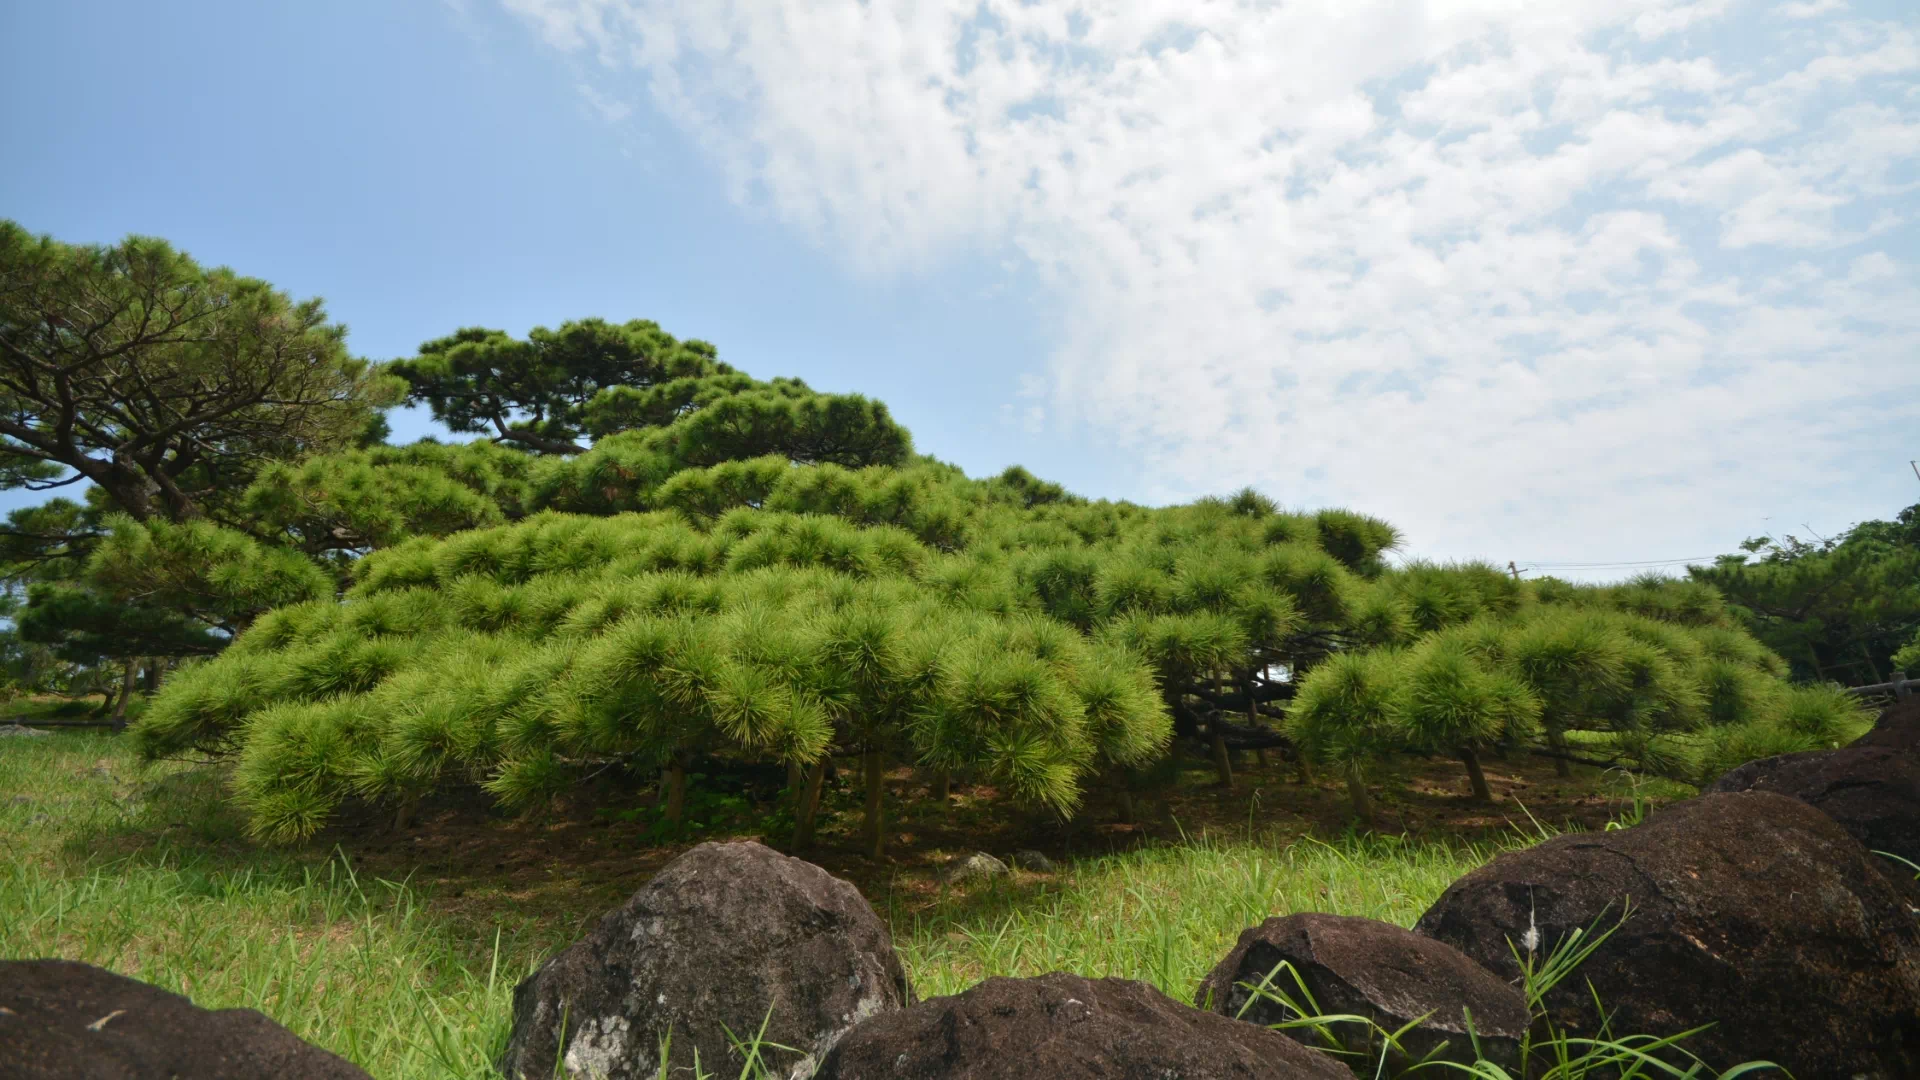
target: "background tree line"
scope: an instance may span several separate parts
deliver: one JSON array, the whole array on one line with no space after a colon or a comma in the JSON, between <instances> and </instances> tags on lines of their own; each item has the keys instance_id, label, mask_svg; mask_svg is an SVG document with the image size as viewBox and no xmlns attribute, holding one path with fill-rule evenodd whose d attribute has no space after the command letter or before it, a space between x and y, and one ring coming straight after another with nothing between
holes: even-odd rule
<instances>
[{"instance_id":1,"label":"background tree line","mask_svg":"<svg viewBox=\"0 0 1920 1080\"><path fill-rule=\"evenodd\" d=\"M1528 752L1699 779L1755 753L1828 745L1849 735L1859 708L1822 681L1856 648L1883 667L1920 631L1915 510L1819 546L1763 541L1684 580L1645 578L1609 588L1513 579L1488 564L1387 563L1400 538L1388 523L1346 510L1287 511L1253 490L1162 509L1083 499L1017 468L983 480L921 453L880 402L737 372L705 341L675 339L654 323L581 320L525 336L466 328L385 365L354 358L322 309L140 237L109 247L67 245L0 223L0 484L37 490L87 483L83 493L12 513L0 538L0 565L16 607L5 653L15 682L31 688L104 689L115 716L144 691L152 699L131 732L150 755L209 754L235 762L235 791L261 836L287 840L313 833L344 805L373 802L403 815L433 789L475 784L508 806L531 806L608 769L657 789L667 817L678 817L697 769L785 768L804 842L829 761L854 763L865 782L868 845L881 846L885 770L902 762L987 783L1021 801L1072 814L1092 791L1115 793L1117 813L1189 758L1231 786L1235 754L1281 752L1306 778L1318 766L1339 770L1363 819L1377 767L1405 753L1457 758L1469 797L1490 798L1483 758ZM384 411L413 401L474 443L388 445Z\"/></svg>"}]
</instances>

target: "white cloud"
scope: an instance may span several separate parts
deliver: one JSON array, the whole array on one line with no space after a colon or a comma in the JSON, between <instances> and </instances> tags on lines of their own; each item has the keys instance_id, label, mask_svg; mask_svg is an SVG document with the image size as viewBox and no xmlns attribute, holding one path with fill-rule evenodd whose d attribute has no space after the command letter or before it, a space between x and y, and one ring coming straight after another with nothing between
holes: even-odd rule
<instances>
[{"instance_id":1,"label":"white cloud","mask_svg":"<svg viewBox=\"0 0 1920 1080\"><path fill-rule=\"evenodd\" d=\"M1773 8L1794 21L1759 24L1734 0L1134 0L815 3L811 0L502 0L555 48L596 58L605 79L631 78L712 157L738 199L764 207L870 274L922 268L962 250L1019 250L1060 294L1062 345L1045 370L1045 410L1019 412L1023 427L1079 422L1084 438L1137 452L1147 470L1133 498L1178 498L1252 483L1290 502L1351 504L1392 518L1427 553L1576 560L1721 545L1774 508L1835 506L1834 463L1874 450L1902 463L1915 447L1872 446L1901 420L1920 431L1920 292L1909 220L1920 172L1920 45L1912 25L1861 23L1827 2ZM1865 423L1857 398L1878 397Z\"/></svg>"},{"instance_id":2,"label":"white cloud","mask_svg":"<svg viewBox=\"0 0 1920 1080\"><path fill-rule=\"evenodd\" d=\"M632 114L632 106L602 93L589 84L580 82L576 88L593 113L606 123L617 124Z\"/></svg>"},{"instance_id":3,"label":"white cloud","mask_svg":"<svg viewBox=\"0 0 1920 1080\"><path fill-rule=\"evenodd\" d=\"M1794 2L1783 4L1779 9L1780 13L1790 18L1799 19L1806 19L1845 10L1847 6L1846 0L1804 0L1804 2Z\"/></svg>"}]
</instances>

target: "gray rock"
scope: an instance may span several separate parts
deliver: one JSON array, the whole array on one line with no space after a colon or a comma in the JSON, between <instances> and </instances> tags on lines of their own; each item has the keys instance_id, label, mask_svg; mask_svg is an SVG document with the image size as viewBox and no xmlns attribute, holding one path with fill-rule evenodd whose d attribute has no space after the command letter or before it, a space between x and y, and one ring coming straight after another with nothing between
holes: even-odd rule
<instances>
[{"instance_id":1,"label":"gray rock","mask_svg":"<svg viewBox=\"0 0 1920 1080\"><path fill-rule=\"evenodd\" d=\"M945 873L945 880L949 883L957 883L971 880L1010 876L1010 868L998 859L985 853L976 852L959 859L950 864Z\"/></svg>"},{"instance_id":2,"label":"gray rock","mask_svg":"<svg viewBox=\"0 0 1920 1080\"><path fill-rule=\"evenodd\" d=\"M1519 1064L1520 1046L1531 1021L1525 999L1519 991L1454 948L1386 922L1313 912L1273 918L1243 932L1233 950L1204 978L1195 994L1196 1004L1224 1015L1268 1027L1297 1017L1277 1001L1252 994L1245 984L1258 985L1286 961L1293 972L1282 969L1270 984L1306 1008L1299 986L1303 982L1319 1015L1359 1015L1391 1033L1426 1016L1398 1040L1411 1058L1396 1053L1387 1063L1397 1073L1425 1057L1470 1065L1476 1062L1468 1021L1486 1059L1513 1071ZM1330 1024L1328 1029L1365 1062L1378 1061L1381 1046L1373 1030L1359 1023ZM1316 1047L1320 1043L1304 1030L1284 1033Z\"/></svg>"},{"instance_id":3,"label":"gray rock","mask_svg":"<svg viewBox=\"0 0 1920 1080\"><path fill-rule=\"evenodd\" d=\"M826 1054L815 1080L1262 1080L1354 1080L1345 1066L1276 1032L1185 1006L1143 982L1055 973L1029 979L993 977L956 996L938 998L861 1023Z\"/></svg>"},{"instance_id":4,"label":"gray rock","mask_svg":"<svg viewBox=\"0 0 1920 1080\"><path fill-rule=\"evenodd\" d=\"M257 1080L267 1076L308 1080L370 1080L367 1073L345 1059L307 1043L257 1011L249 1009L206 1010L181 995L83 963L46 959L0 962L0 1074L12 1080L126 1080Z\"/></svg>"},{"instance_id":5,"label":"gray rock","mask_svg":"<svg viewBox=\"0 0 1920 1080\"><path fill-rule=\"evenodd\" d=\"M1796 799L1764 791L1704 795L1657 810L1644 824L1616 832L1563 834L1528 849L1505 853L1452 884L1418 922L1415 931L1454 946L1503 979L1520 976L1508 942L1545 953L1600 920L1602 930L1616 923L1626 900L1634 913L1543 1001L1556 1027L1583 1036L1596 1032L1595 995L1609 1012L1615 1034L1672 1035L1708 1023L1715 1025L1684 1045L1717 1070L1760 1058L1787 1067L1798 1080L1888 1080L1920 1076L1920 925L1894 886L1871 867L1869 851L1825 814Z\"/></svg>"},{"instance_id":6,"label":"gray rock","mask_svg":"<svg viewBox=\"0 0 1920 1080\"><path fill-rule=\"evenodd\" d=\"M1013 854L1012 859L1013 865L1025 870L1038 873L1052 873L1056 871L1056 866L1046 855L1040 852L1031 850L1024 850Z\"/></svg>"},{"instance_id":7,"label":"gray rock","mask_svg":"<svg viewBox=\"0 0 1920 1080\"><path fill-rule=\"evenodd\" d=\"M51 732L17 724L0 725L0 737L31 737L50 736Z\"/></svg>"},{"instance_id":8,"label":"gray rock","mask_svg":"<svg viewBox=\"0 0 1920 1080\"><path fill-rule=\"evenodd\" d=\"M575 1080L652 1080L659 1075L659 1042L671 1029L670 1077L691 1077L696 1052L702 1068L716 1076L737 1076L742 1064L727 1030L744 1039L765 1028L765 1042L794 1048L793 1052L763 1048L761 1059L779 1073L806 1076L819 1056L854 1023L911 1004L912 995L885 925L852 885L813 865L750 842L701 844L673 861L584 938L550 959L515 989L512 1031L499 1069L512 1080L547 1080L557 1059Z\"/></svg>"}]
</instances>

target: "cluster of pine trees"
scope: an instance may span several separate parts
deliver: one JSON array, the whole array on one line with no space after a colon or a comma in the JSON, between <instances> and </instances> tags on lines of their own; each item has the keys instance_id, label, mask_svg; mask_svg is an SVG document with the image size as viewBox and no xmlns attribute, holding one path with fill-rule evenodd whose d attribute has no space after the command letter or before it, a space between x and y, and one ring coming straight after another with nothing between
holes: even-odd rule
<instances>
[{"instance_id":1,"label":"cluster of pine trees","mask_svg":"<svg viewBox=\"0 0 1920 1080\"><path fill-rule=\"evenodd\" d=\"M1376 767L1400 754L1444 755L1460 761L1464 791L1488 799L1484 756L1535 753L1698 778L1753 755L1830 744L1858 720L1857 706L1832 686L1796 686L1719 582L1643 579L1608 588L1516 579L1488 565L1388 564L1400 538L1386 522L1348 511L1288 512L1253 490L1162 509L1081 498L1016 468L983 480L920 453L881 403L736 371L706 342L674 339L654 323L585 320L526 335L466 329L386 365L355 359L321 309L143 238L108 247L69 246L0 222L0 483L36 489L88 481L84 494L13 513L0 537L0 571L20 596L13 643L120 676L119 708L143 685L155 696L130 732L149 756L210 755L234 762L234 790L260 836L284 841L310 835L351 802L406 809L437 788L475 785L506 806L533 806L608 768L657 786L668 818L679 816L697 772L773 765L788 770L805 842L829 762L857 763L867 791L866 842L881 847L885 771L902 762L987 783L1013 799L1071 814L1095 791L1125 794L1165 779L1166 765L1187 754L1231 785L1236 752L1282 752L1301 770L1338 769L1364 819ZM387 446L384 411L414 401L475 442Z\"/></svg>"}]
</instances>

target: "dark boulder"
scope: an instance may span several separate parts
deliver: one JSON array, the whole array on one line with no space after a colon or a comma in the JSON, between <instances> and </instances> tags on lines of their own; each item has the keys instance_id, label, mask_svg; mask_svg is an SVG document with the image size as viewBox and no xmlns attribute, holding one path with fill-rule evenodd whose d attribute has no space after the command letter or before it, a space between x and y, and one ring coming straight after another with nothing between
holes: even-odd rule
<instances>
[{"instance_id":1,"label":"dark boulder","mask_svg":"<svg viewBox=\"0 0 1920 1080\"><path fill-rule=\"evenodd\" d=\"M275 1076L308 1080L369 1080L368 1074L345 1059L307 1043L257 1011L249 1009L207 1010L181 995L80 962L44 959L0 961L0 1073L13 1080L244 1080Z\"/></svg>"},{"instance_id":2,"label":"dark boulder","mask_svg":"<svg viewBox=\"0 0 1920 1080\"><path fill-rule=\"evenodd\" d=\"M1611 1014L1614 1034L1672 1035L1709 1022L1715 1026L1684 1044L1715 1068L1761 1058L1788 1067L1799 1080L1920 1077L1920 923L1888 880L1869 869L1875 858L1828 816L1795 799L1764 792L1710 794L1664 808L1637 827L1613 832L1568 834L1499 857L1454 883L1420 919L1415 931L1455 946L1503 979L1521 976L1508 944L1534 942L1541 957L1578 931L1613 925L1628 900L1633 916L1544 1000L1552 1022L1561 1030L1592 1035L1597 1023L1588 983Z\"/></svg>"},{"instance_id":3,"label":"dark boulder","mask_svg":"<svg viewBox=\"0 0 1920 1080\"><path fill-rule=\"evenodd\" d=\"M1920 692L1883 710L1872 729L1850 745L1854 747L1874 747L1920 753Z\"/></svg>"},{"instance_id":4,"label":"dark boulder","mask_svg":"<svg viewBox=\"0 0 1920 1080\"><path fill-rule=\"evenodd\" d=\"M1270 983L1301 1005L1301 982L1320 1015L1363 1015L1390 1033L1425 1015L1426 1019L1398 1039L1400 1049L1412 1055L1411 1060L1396 1054L1388 1063L1398 1070L1446 1047L1435 1059L1470 1064L1476 1062L1468 1016L1485 1058L1510 1069L1518 1065L1520 1044L1531 1020L1523 994L1453 947L1385 922L1312 912L1273 918L1243 932L1233 950L1201 981L1195 1000L1205 1008L1257 1024L1271 1025L1295 1018L1281 1003L1250 993L1245 984L1259 984L1284 961L1300 976L1298 982L1284 970ZM1329 1025L1348 1050L1378 1061L1379 1042L1360 1024ZM1302 1029L1290 1034L1312 1046L1311 1035Z\"/></svg>"},{"instance_id":5,"label":"dark boulder","mask_svg":"<svg viewBox=\"0 0 1920 1080\"><path fill-rule=\"evenodd\" d=\"M1028 979L993 977L956 996L938 998L861 1023L827 1052L815 1080L1159 1080L1353 1080L1345 1066L1278 1033L1182 1005L1142 982L1056 973Z\"/></svg>"},{"instance_id":6,"label":"dark boulder","mask_svg":"<svg viewBox=\"0 0 1920 1080\"><path fill-rule=\"evenodd\" d=\"M1871 851L1885 851L1920 865L1920 756L1891 748L1854 745L1838 749L1797 753L1756 760L1729 771L1704 792L1765 791L1796 798L1826 813ZM1901 883L1903 893L1910 890L1915 871L1883 856L1875 856L1876 865ZM1920 894L1909 892L1909 900L1920 900Z\"/></svg>"},{"instance_id":7,"label":"dark boulder","mask_svg":"<svg viewBox=\"0 0 1920 1080\"><path fill-rule=\"evenodd\" d=\"M660 1040L671 1030L670 1076L691 1078L696 1052L702 1069L715 1075L737 1075L742 1063L727 1032L746 1039L767 1023L764 1040L796 1052L762 1048L762 1061L782 1075L809 1067L811 1060L857 1021L910 1004L912 996L886 927L854 887L814 865L751 842L701 844L662 868L650 882L582 939L550 959L515 989L513 1029L500 1068L512 1080L546 1080L558 1059L570 1077L604 1080L653 1080L659 1073Z\"/></svg>"}]
</instances>

